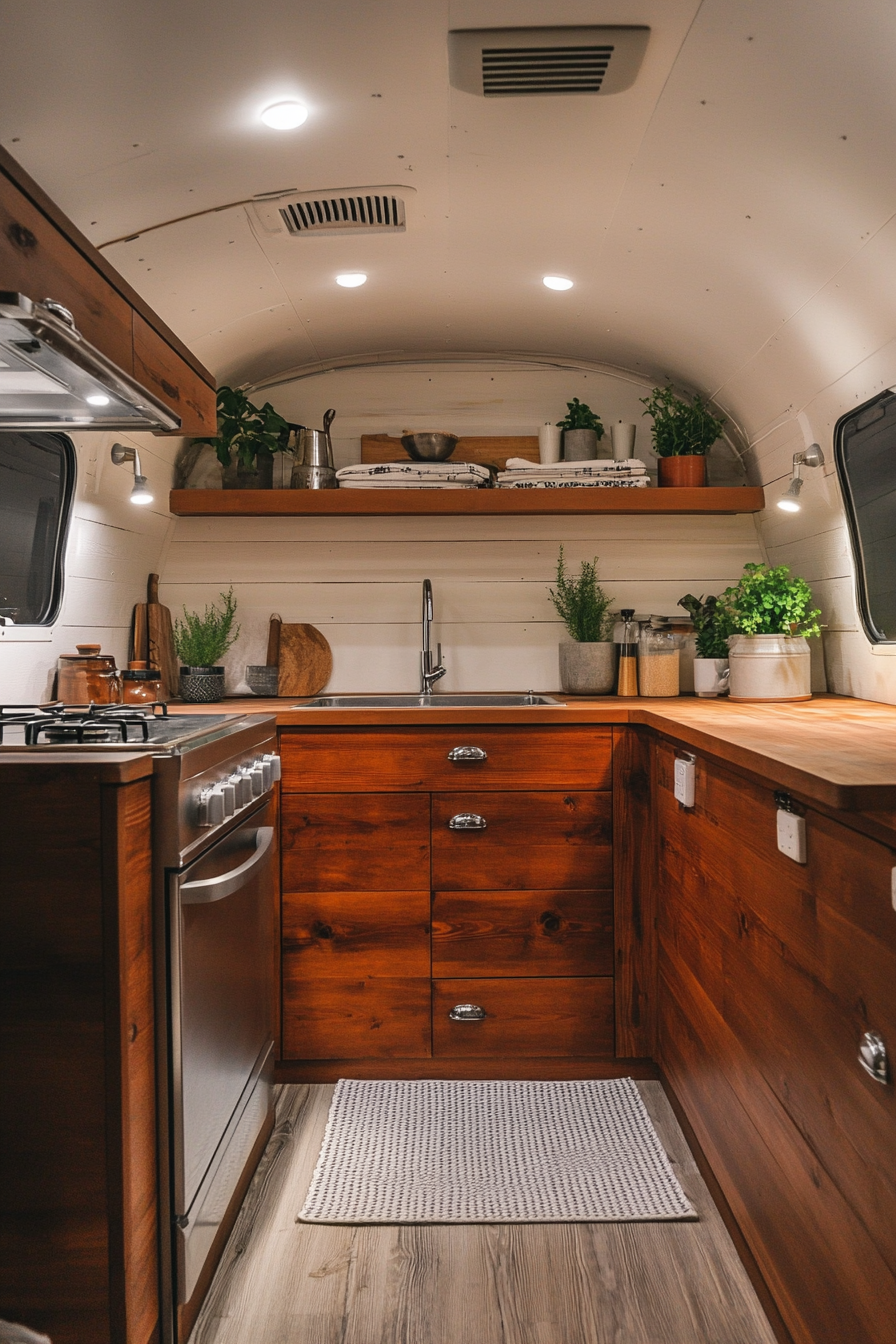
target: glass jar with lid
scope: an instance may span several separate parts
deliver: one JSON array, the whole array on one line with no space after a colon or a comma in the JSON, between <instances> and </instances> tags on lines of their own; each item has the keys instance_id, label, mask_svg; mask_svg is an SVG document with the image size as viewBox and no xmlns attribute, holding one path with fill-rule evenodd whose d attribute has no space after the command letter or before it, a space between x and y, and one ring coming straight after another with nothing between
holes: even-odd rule
<instances>
[{"instance_id":1,"label":"glass jar with lid","mask_svg":"<svg viewBox=\"0 0 896 1344\"><path fill-rule=\"evenodd\" d=\"M669 619L664 617L652 617L642 626L639 643L638 673L640 696L659 698L679 696L680 688L680 658L681 636L670 627Z\"/></svg>"},{"instance_id":2,"label":"glass jar with lid","mask_svg":"<svg viewBox=\"0 0 896 1344\"><path fill-rule=\"evenodd\" d=\"M161 674L159 670L151 667L145 662L130 662L127 670L122 671L122 702L128 704L151 704L162 701Z\"/></svg>"},{"instance_id":3,"label":"glass jar with lid","mask_svg":"<svg viewBox=\"0 0 896 1344\"><path fill-rule=\"evenodd\" d=\"M620 613L622 619L615 625L613 637L618 651L617 684L617 695L621 697L633 697L638 695L638 684L637 663L639 644L639 624L634 618L634 609L623 609Z\"/></svg>"}]
</instances>

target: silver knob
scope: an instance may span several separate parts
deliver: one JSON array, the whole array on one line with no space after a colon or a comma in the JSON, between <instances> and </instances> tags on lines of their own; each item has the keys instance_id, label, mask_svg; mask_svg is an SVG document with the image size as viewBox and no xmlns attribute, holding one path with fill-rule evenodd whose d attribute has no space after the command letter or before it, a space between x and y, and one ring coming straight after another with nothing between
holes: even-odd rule
<instances>
[{"instance_id":1,"label":"silver knob","mask_svg":"<svg viewBox=\"0 0 896 1344\"><path fill-rule=\"evenodd\" d=\"M281 762L279 754L269 753L263 757L264 761L270 763L272 783L281 780Z\"/></svg>"},{"instance_id":2,"label":"silver knob","mask_svg":"<svg viewBox=\"0 0 896 1344\"><path fill-rule=\"evenodd\" d=\"M458 746L449 751L447 759L452 762L472 762L483 761L487 759L487 752L483 749L477 746Z\"/></svg>"},{"instance_id":3,"label":"silver knob","mask_svg":"<svg viewBox=\"0 0 896 1344\"><path fill-rule=\"evenodd\" d=\"M456 1004L448 1013L449 1020L462 1022L471 1021L480 1021L485 1019L487 1015L483 1009L478 1005L468 1003Z\"/></svg>"},{"instance_id":4,"label":"silver knob","mask_svg":"<svg viewBox=\"0 0 896 1344\"><path fill-rule=\"evenodd\" d=\"M225 818L224 796L222 787L218 786L209 791L207 802L207 825L221 825Z\"/></svg>"},{"instance_id":5,"label":"silver knob","mask_svg":"<svg viewBox=\"0 0 896 1344\"><path fill-rule=\"evenodd\" d=\"M888 1083L888 1062L886 1046L881 1036L876 1031L867 1031L863 1036L860 1045L858 1058L861 1065L870 1076L882 1084Z\"/></svg>"},{"instance_id":6,"label":"silver knob","mask_svg":"<svg viewBox=\"0 0 896 1344\"><path fill-rule=\"evenodd\" d=\"M251 799L252 794L250 781L244 769L236 770L230 778L235 788L235 800L236 808L240 808L246 805Z\"/></svg>"},{"instance_id":7,"label":"silver knob","mask_svg":"<svg viewBox=\"0 0 896 1344\"><path fill-rule=\"evenodd\" d=\"M460 813L452 817L447 824L449 829L453 831L484 831L487 827L487 822L481 815L473 813Z\"/></svg>"},{"instance_id":8,"label":"silver knob","mask_svg":"<svg viewBox=\"0 0 896 1344\"><path fill-rule=\"evenodd\" d=\"M265 787L263 766L261 760L257 758L248 769L253 796L260 796L264 791Z\"/></svg>"},{"instance_id":9,"label":"silver knob","mask_svg":"<svg viewBox=\"0 0 896 1344\"><path fill-rule=\"evenodd\" d=\"M59 302L47 297L43 302L43 307L72 329L75 330L75 323L73 315L69 309Z\"/></svg>"},{"instance_id":10,"label":"silver knob","mask_svg":"<svg viewBox=\"0 0 896 1344\"><path fill-rule=\"evenodd\" d=\"M220 786L224 802L224 808L225 816L231 816L235 812L237 804L236 797L236 788L232 777L225 781Z\"/></svg>"},{"instance_id":11,"label":"silver knob","mask_svg":"<svg viewBox=\"0 0 896 1344\"><path fill-rule=\"evenodd\" d=\"M261 766L263 778L263 784L264 790L270 789L272 782L272 770L270 762L267 757L262 757L256 764Z\"/></svg>"}]
</instances>

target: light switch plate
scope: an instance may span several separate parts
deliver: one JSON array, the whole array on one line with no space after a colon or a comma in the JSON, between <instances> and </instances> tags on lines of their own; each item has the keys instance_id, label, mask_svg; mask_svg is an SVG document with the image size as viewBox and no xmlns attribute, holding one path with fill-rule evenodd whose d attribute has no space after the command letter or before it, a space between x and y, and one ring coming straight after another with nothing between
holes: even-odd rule
<instances>
[{"instance_id":1,"label":"light switch plate","mask_svg":"<svg viewBox=\"0 0 896 1344\"><path fill-rule=\"evenodd\" d=\"M806 827L805 818L783 809L777 809L777 846L780 852L800 864L805 864L807 860Z\"/></svg>"},{"instance_id":2,"label":"light switch plate","mask_svg":"<svg viewBox=\"0 0 896 1344\"><path fill-rule=\"evenodd\" d=\"M681 805L691 809L695 803L695 785L696 763L694 758L679 758L675 758L674 769L674 796Z\"/></svg>"}]
</instances>

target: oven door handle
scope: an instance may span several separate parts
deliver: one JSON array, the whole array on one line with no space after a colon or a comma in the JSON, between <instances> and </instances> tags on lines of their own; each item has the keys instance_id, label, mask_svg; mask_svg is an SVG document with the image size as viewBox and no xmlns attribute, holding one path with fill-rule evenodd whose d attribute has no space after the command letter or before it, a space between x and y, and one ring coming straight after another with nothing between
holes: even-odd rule
<instances>
[{"instance_id":1,"label":"oven door handle","mask_svg":"<svg viewBox=\"0 0 896 1344\"><path fill-rule=\"evenodd\" d=\"M226 898L248 884L257 868L262 864L272 845L274 832L272 827L259 827L255 833L255 851L248 860L229 872L216 877L184 883L179 888L181 905L210 903Z\"/></svg>"}]
</instances>

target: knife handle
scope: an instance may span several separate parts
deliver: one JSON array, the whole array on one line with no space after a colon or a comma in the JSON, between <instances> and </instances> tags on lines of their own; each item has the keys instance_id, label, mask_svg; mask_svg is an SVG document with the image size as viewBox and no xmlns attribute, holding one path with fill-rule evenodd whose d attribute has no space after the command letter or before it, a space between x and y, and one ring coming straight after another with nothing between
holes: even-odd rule
<instances>
[{"instance_id":1,"label":"knife handle","mask_svg":"<svg viewBox=\"0 0 896 1344\"><path fill-rule=\"evenodd\" d=\"M273 614L270 619L269 634L266 661L267 666L274 666L279 664L280 642L281 636L282 618L277 614Z\"/></svg>"}]
</instances>

